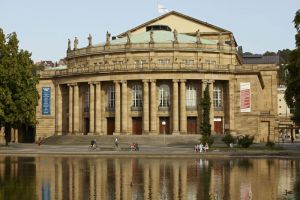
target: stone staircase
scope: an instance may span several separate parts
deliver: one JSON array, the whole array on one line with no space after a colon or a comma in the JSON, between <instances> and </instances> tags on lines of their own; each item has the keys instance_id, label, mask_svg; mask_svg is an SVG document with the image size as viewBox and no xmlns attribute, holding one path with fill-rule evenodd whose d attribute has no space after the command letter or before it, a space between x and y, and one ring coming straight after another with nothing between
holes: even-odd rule
<instances>
[{"instance_id":1,"label":"stone staircase","mask_svg":"<svg viewBox=\"0 0 300 200\"><path fill-rule=\"evenodd\" d=\"M96 136L82 135L77 136L52 136L45 139L43 141L44 144L53 145L89 145L92 139L96 139L97 143L101 146L114 146L114 141L117 136L120 145L129 145L134 142L144 146L160 146L164 145L169 146L192 146L200 141L201 135L180 135L176 136L172 135L150 135L152 136L146 135L129 135L131 136L123 135L118 135L116 136L114 135ZM221 135L214 135L215 140L214 144L222 144L224 143L220 140L224 137Z\"/></svg>"}]
</instances>

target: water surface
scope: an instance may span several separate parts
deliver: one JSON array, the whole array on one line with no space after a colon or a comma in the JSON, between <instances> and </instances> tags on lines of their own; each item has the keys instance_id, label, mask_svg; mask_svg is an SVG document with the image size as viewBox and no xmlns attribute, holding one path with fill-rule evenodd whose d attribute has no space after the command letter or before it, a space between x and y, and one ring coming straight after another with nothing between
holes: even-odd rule
<instances>
[{"instance_id":1,"label":"water surface","mask_svg":"<svg viewBox=\"0 0 300 200\"><path fill-rule=\"evenodd\" d=\"M123 200L133 199L144 200L149 199L153 200L164 199L174 200L181 199L191 200L222 199L234 200L239 199L245 200L250 199L266 200L281 199L300 199L300 160L296 159L224 159L168 159L134 158L114 158L110 159L97 157L20 157L9 156L0 158L0 199L7 200L13 199L20 200L30 200L39 199L43 200L54 199L60 200L99 199L108 200L112 199Z\"/></svg>"}]
</instances>

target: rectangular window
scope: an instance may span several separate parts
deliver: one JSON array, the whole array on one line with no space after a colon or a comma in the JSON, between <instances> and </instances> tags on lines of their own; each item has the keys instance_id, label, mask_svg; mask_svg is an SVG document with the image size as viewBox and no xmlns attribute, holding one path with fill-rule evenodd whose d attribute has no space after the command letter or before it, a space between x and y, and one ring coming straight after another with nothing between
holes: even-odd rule
<instances>
[{"instance_id":1,"label":"rectangular window","mask_svg":"<svg viewBox=\"0 0 300 200\"><path fill-rule=\"evenodd\" d=\"M110 86L108 89L107 96L108 94L108 108L110 109L114 109L115 107L115 95L114 86Z\"/></svg>"},{"instance_id":2,"label":"rectangular window","mask_svg":"<svg viewBox=\"0 0 300 200\"><path fill-rule=\"evenodd\" d=\"M182 63L186 65L193 65L194 64L194 60L182 60Z\"/></svg>"},{"instance_id":3,"label":"rectangular window","mask_svg":"<svg viewBox=\"0 0 300 200\"><path fill-rule=\"evenodd\" d=\"M158 63L163 65L168 64L170 64L170 59L160 59L159 58Z\"/></svg>"},{"instance_id":4,"label":"rectangular window","mask_svg":"<svg viewBox=\"0 0 300 200\"><path fill-rule=\"evenodd\" d=\"M213 91L213 102L214 108L222 108L222 86L220 85L215 85Z\"/></svg>"},{"instance_id":5,"label":"rectangular window","mask_svg":"<svg viewBox=\"0 0 300 200\"><path fill-rule=\"evenodd\" d=\"M146 60L135 60L134 63L134 67L137 68L142 68L145 63L146 65Z\"/></svg>"},{"instance_id":6,"label":"rectangular window","mask_svg":"<svg viewBox=\"0 0 300 200\"><path fill-rule=\"evenodd\" d=\"M85 87L84 94L84 112L88 112L89 110L89 95L90 91L89 93L89 87Z\"/></svg>"}]
</instances>

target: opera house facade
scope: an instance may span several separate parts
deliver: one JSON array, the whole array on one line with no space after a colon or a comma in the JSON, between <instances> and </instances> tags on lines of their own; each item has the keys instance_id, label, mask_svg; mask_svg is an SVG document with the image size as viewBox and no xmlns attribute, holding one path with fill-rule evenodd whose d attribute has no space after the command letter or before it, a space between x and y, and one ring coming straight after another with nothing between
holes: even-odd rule
<instances>
[{"instance_id":1,"label":"opera house facade","mask_svg":"<svg viewBox=\"0 0 300 200\"><path fill-rule=\"evenodd\" d=\"M36 138L57 135L154 135L164 134L177 135L199 134L202 120L202 110L201 101L204 90L208 86L211 101L210 118L213 134L223 134L227 132L235 134L247 134L254 135L257 141L265 141L269 138L274 140L277 111L277 74L275 65L244 65L238 54L236 41L232 32L177 12L172 11L113 37L107 32L105 42L99 44L93 43L91 35L88 37L87 44L81 48L76 37L73 43L69 40L66 58L66 65L40 72L40 79L38 87L40 98L36 113L38 122L36 129Z\"/></svg>"}]
</instances>

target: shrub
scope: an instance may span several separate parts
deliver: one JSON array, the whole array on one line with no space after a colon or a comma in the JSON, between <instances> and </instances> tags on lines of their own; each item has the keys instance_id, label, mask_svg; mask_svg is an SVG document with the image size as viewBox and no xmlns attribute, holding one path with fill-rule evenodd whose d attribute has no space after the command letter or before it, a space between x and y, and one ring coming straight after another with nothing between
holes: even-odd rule
<instances>
[{"instance_id":1,"label":"shrub","mask_svg":"<svg viewBox=\"0 0 300 200\"><path fill-rule=\"evenodd\" d=\"M254 137L252 136L246 135L243 137L238 139L238 145L244 148L248 148L249 146L253 144Z\"/></svg>"},{"instance_id":2,"label":"shrub","mask_svg":"<svg viewBox=\"0 0 300 200\"><path fill-rule=\"evenodd\" d=\"M275 144L274 142L270 141L269 140L266 144L266 147L271 148L273 148Z\"/></svg>"},{"instance_id":3,"label":"shrub","mask_svg":"<svg viewBox=\"0 0 300 200\"><path fill-rule=\"evenodd\" d=\"M211 136L203 135L201 139L200 140L203 145L205 145L207 143L210 148L214 142L214 138Z\"/></svg>"},{"instance_id":4,"label":"shrub","mask_svg":"<svg viewBox=\"0 0 300 200\"><path fill-rule=\"evenodd\" d=\"M221 140L229 147L230 147L230 143L235 143L235 139L234 138L230 133L226 133L224 138Z\"/></svg>"}]
</instances>

